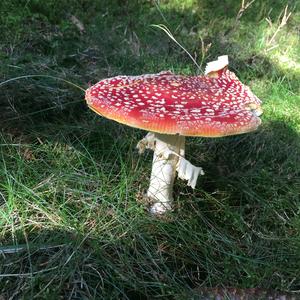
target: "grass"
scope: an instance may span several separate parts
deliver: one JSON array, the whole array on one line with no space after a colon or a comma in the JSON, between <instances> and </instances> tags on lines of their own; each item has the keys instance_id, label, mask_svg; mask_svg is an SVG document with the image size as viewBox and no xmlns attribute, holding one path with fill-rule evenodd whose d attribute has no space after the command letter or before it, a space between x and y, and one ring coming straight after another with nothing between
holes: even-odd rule
<instances>
[{"instance_id":1,"label":"grass","mask_svg":"<svg viewBox=\"0 0 300 300\"><path fill-rule=\"evenodd\" d=\"M143 1L65 1L11 0L0 3L0 20L2 36L0 44L1 71L0 118L1 122L0 145L0 298L15 299L196 299L197 289L205 287L271 288L298 294L300 289L300 167L299 28L300 16L296 1L256 1L237 19L241 1ZM134 148L137 142L145 133L101 118L86 108L83 92L75 86L51 77L59 77L84 89L103 78L120 74L141 74L170 69L177 73L195 74L198 70L188 56L161 31L149 25L163 23L195 58L203 71L206 63L223 54L230 55L230 67L264 102L263 126L256 132L240 136L217 139L188 138L187 143L187 156L194 164L202 166L205 172L194 191L186 187L184 182L177 181L175 187L175 211L164 219L156 219L148 215L140 196L146 190L150 172L151 152L140 158ZM292 14L286 25L272 38L281 21L282 13L287 3ZM83 32L71 21L70 16L76 16L84 26ZM26 78L3 83L21 76Z\"/></svg>"}]
</instances>

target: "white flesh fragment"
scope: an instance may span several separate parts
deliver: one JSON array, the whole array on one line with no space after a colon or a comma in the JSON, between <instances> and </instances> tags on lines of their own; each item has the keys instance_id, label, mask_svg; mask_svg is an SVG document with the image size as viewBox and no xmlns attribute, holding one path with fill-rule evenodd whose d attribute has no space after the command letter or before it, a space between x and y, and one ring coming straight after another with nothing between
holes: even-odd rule
<instances>
[{"instance_id":1,"label":"white flesh fragment","mask_svg":"<svg viewBox=\"0 0 300 300\"><path fill-rule=\"evenodd\" d=\"M180 157L177 166L178 177L183 180L188 180L187 185L192 187L194 189L196 185L198 176L200 175L204 175L203 169L201 167L197 167L193 165L188 161L182 157Z\"/></svg>"},{"instance_id":2,"label":"white flesh fragment","mask_svg":"<svg viewBox=\"0 0 300 300\"><path fill-rule=\"evenodd\" d=\"M228 56L226 55L224 55L217 58L219 59L211 62L208 62L205 69L205 75L208 75L209 73L218 71L222 69L228 65Z\"/></svg>"},{"instance_id":3,"label":"white flesh fragment","mask_svg":"<svg viewBox=\"0 0 300 300\"><path fill-rule=\"evenodd\" d=\"M151 214L162 214L169 210L172 208L173 194L173 186L177 170L180 179L188 180L188 185L194 188L199 174L204 175L203 171L201 168L193 166L191 163L184 159L185 149L185 137L177 135L167 135L155 133L149 133L140 141L137 146L139 153L143 153L145 149L149 149L154 150L153 162L150 180L150 184L147 192L147 196L155 201L155 203L150 209Z\"/></svg>"},{"instance_id":4,"label":"white flesh fragment","mask_svg":"<svg viewBox=\"0 0 300 300\"><path fill-rule=\"evenodd\" d=\"M155 145L155 137L154 133L150 132L143 138L143 139L139 141L136 147L138 150L139 154L143 154L146 149L150 149L154 151Z\"/></svg>"}]
</instances>

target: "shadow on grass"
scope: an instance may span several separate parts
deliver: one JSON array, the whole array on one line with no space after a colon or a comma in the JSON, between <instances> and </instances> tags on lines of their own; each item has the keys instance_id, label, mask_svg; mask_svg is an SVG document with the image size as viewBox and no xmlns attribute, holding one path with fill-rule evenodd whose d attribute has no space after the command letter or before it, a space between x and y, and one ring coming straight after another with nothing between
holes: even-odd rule
<instances>
[{"instance_id":1,"label":"shadow on grass","mask_svg":"<svg viewBox=\"0 0 300 300\"><path fill-rule=\"evenodd\" d=\"M194 194L177 180L175 187L176 202L180 204L168 220L155 220L136 211L129 210L112 215L110 209L100 201L89 218L83 216L84 227L76 216L79 210L70 203L70 214L64 222L76 226L71 230L46 230L29 225L27 239L33 247L29 255L26 249L20 254L6 254L5 262L1 266L3 278L0 282L5 297L10 296L17 290L29 297L41 293L41 299L60 296L65 297L97 299L101 295L126 299L150 299L157 295L176 299L184 291L188 293L198 286L227 286L271 288L288 288L280 281L293 282L289 289L299 289L300 282L296 279L299 261L299 242L297 238L299 227L297 209L299 202L297 191L299 184L299 163L300 151L299 134L283 122L267 122L258 132L241 136L218 139L192 139L187 148L187 158L192 153L192 162L203 167L206 173L201 179ZM132 129L124 129L121 133L119 125L105 123L106 130L87 134L79 131L78 136L82 136L80 143L71 143L80 151L89 151L95 161L111 160L107 149L115 134L125 136L132 133ZM34 250L40 245L62 245L49 250ZM18 243L24 243L23 231L16 234ZM48 204L56 206L59 212L61 205L52 201ZM104 133L107 139L103 144L99 142ZM114 149L124 147L124 143L117 143ZM135 151L126 144L127 152ZM129 156L122 151L124 161ZM109 223L107 231L101 228ZM18 274L7 277L3 274ZM6 244L13 243L8 238Z\"/></svg>"},{"instance_id":2,"label":"shadow on grass","mask_svg":"<svg viewBox=\"0 0 300 300\"><path fill-rule=\"evenodd\" d=\"M277 172L283 171L286 163L291 163L295 165L299 157L300 149L300 136L298 132L286 123L281 121L265 121L256 132L240 135L233 137L228 137L217 139L213 139L193 138L189 148L191 153L193 153L192 161L196 164L197 156L199 156L204 163L209 165L204 166L210 170L209 166L213 167L213 173L227 181L232 176L238 178L243 174L251 173L253 169L257 170L262 169L272 169ZM205 154L201 158L201 152ZM211 166L213 162L216 167Z\"/></svg>"},{"instance_id":3,"label":"shadow on grass","mask_svg":"<svg viewBox=\"0 0 300 300\"><path fill-rule=\"evenodd\" d=\"M281 210L284 209L287 216L294 217L299 203L298 193L299 179L300 175L298 166L300 165L300 135L294 129L284 122L276 121L268 121L256 132L234 137L228 137L220 139L212 139L194 140L187 148L187 158L189 153L193 153L191 160L195 165L201 165L205 171L205 176L201 177L198 183L198 187L194 194L194 198L205 199L209 201L199 202L199 210L210 210L211 204L216 208L225 201L226 205L239 208L242 207L264 207L265 205L271 208L277 207ZM211 199L205 196L207 194L212 195Z\"/></svg>"}]
</instances>

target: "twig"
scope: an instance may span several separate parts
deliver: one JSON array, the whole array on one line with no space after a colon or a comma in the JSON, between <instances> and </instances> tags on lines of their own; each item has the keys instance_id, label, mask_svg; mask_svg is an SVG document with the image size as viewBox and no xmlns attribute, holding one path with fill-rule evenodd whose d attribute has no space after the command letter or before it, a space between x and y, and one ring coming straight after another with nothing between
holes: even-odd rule
<instances>
[{"instance_id":1,"label":"twig","mask_svg":"<svg viewBox=\"0 0 300 300\"><path fill-rule=\"evenodd\" d=\"M272 43L274 40L279 31L287 24L287 22L291 15L291 12L288 12L288 5L287 5L284 10L283 16L280 23L275 32L271 38L267 43L267 45L273 44ZM268 23L270 24L269 21Z\"/></svg>"},{"instance_id":2,"label":"twig","mask_svg":"<svg viewBox=\"0 0 300 300\"><path fill-rule=\"evenodd\" d=\"M268 22L268 23L271 28L273 26L273 24L270 18L268 17L264 19Z\"/></svg>"},{"instance_id":3,"label":"twig","mask_svg":"<svg viewBox=\"0 0 300 300\"><path fill-rule=\"evenodd\" d=\"M52 271L59 268L57 267L59 266L55 266L55 267L50 268L28 273L14 273L0 274L0 278L11 277L33 277L35 275L50 272L48 271Z\"/></svg>"},{"instance_id":4,"label":"twig","mask_svg":"<svg viewBox=\"0 0 300 300\"><path fill-rule=\"evenodd\" d=\"M273 46L272 46L269 48L264 51L267 52L268 52L278 47L280 45L277 44Z\"/></svg>"},{"instance_id":5,"label":"twig","mask_svg":"<svg viewBox=\"0 0 300 300\"><path fill-rule=\"evenodd\" d=\"M239 11L236 17L236 23L237 23L247 9L248 8L253 4L255 0L251 0L250 2L246 2L245 4L245 0L242 0L241 6Z\"/></svg>"},{"instance_id":6,"label":"twig","mask_svg":"<svg viewBox=\"0 0 300 300\"><path fill-rule=\"evenodd\" d=\"M13 254L21 252L28 250L28 245L24 244L26 245L20 245L2 246L0 248L0 253L3 254ZM44 250L48 250L62 247L67 245L65 244L61 244L59 245L53 245L35 246L30 246L31 250L36 251Z\"/></svg>"},{"instance_id":7,"label":"twig","mask_svg":"<svg viewBox=\"0 0 300 300\"><path fill-rule=\"evenodd\" d=\"M81 34L85 32L85 28L83 24L76 16L72 15L70 17L70 21L75 25Z\"/></svg>"}]
</instances>

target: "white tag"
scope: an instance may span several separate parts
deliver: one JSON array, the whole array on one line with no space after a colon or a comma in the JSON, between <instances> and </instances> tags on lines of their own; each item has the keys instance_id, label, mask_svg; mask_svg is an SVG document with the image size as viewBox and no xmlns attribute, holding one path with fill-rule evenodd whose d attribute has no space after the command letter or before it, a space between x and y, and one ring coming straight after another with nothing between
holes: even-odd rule
<instances>
[{"instance_id":1,"label":"white tag","mask_svg":"<svg viewBox=\"0 0 300 300\"><path fill-rule=\"evenodd\" d=\"M188 181L187 185L192 187L194 189L196 185L198 176L200 175L204 175L204 172L202 168L201 167L197 167L192 164L188 161L182 157L179 157L179 161L177 165L177 167L178 177L184 180L188 180Z\"/></svg>"}]
</instances>

